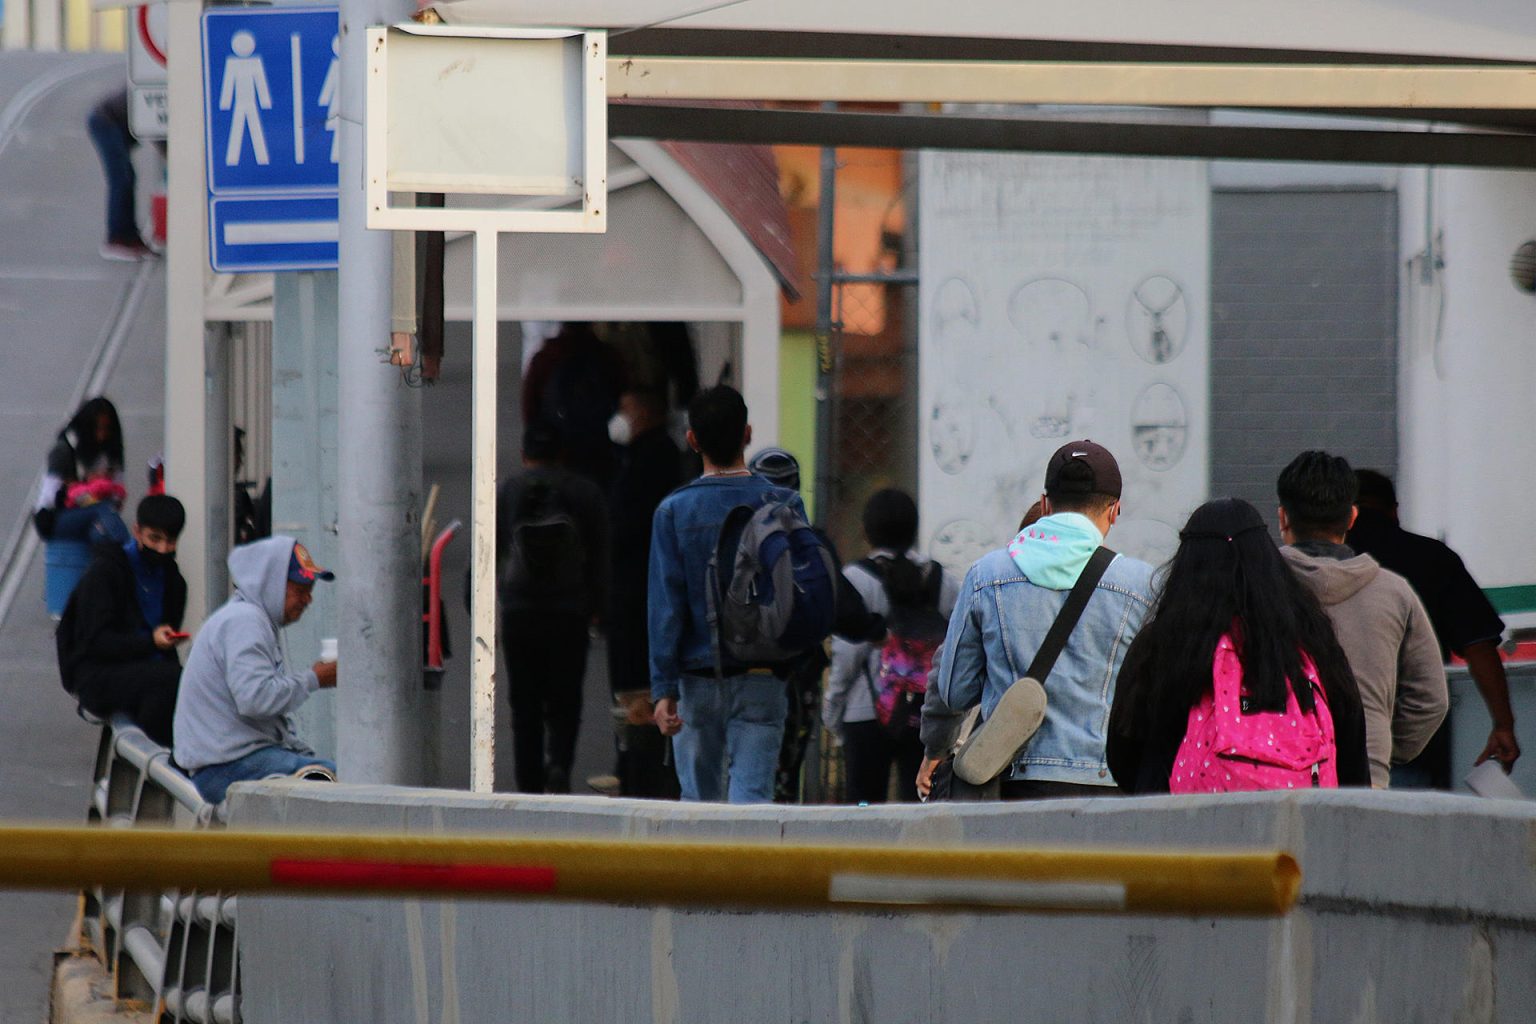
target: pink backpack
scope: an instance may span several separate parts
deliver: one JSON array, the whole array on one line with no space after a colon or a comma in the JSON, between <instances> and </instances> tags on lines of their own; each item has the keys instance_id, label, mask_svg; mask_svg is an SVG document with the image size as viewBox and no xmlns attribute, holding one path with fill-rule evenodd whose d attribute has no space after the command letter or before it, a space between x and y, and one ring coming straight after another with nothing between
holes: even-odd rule
<instances>
[{"instance_id":1,"label":"pink backpack","mask_svg":"<svg viewBox=\"0 0 1536 1024\"><path fill-rule=\"evenodd\" d=\"M1302 711L1293 690L1288 689L1286 711L1245 713L1241 663L1230 635L1221 637L1214 657L1212 689L1190 710L1185 738L1176 753L1168 787L1173 794L1338 787L1334 723L1313 661L1303 653L1303 669L1314 696L1314 709Z\"/></svg>"}]
</instances>

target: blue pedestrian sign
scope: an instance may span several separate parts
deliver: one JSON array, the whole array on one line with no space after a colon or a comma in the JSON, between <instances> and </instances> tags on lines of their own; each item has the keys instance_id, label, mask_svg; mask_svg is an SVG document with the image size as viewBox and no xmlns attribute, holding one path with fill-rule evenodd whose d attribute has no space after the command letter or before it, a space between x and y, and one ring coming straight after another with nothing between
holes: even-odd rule
<instances>
[{"instance_id":1,"label":"blue pedestrian sign","mask_svg":"<svg viewBox=\"0 0 1536 1024\"><path fill-rule=\"evenodd\" d=\"M292 196L214 196L209 206L213 266L222 272L244 272L331 269L338 266L338 201L336 197Z\"/></svg>"},{"instance_id":2,"label":"blue pedestrian sign","mask_svg":"<svg viewBox=\"0 0 1536 1024\"><path fill-rule=\"evenodd\" d=\"M336 8L212 8L203 14L204 95L211 262L220 272L293 269L320 269L336 266L335 217L338 190L339 18ZM332 222L328 229L315 226L326 209Z\"/></svg>"}]
</instances>

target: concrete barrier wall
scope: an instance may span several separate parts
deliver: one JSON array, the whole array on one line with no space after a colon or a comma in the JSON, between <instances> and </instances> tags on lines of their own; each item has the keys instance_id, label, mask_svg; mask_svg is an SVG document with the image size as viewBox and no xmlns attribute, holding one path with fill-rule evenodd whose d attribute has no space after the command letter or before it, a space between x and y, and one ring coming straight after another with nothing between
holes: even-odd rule
<instances>
[{"instance_id":1,"label":"concrete barrier wall","mask_svg":"<svg viewBox=\"0 0 1536 1024\"><path fill-rule=\"evenodd\" d=\"M826 808L688 806L661 803L269 782L236 787L231 826L385 830L846 843L1280 847L1297 855L1305 875L1301 904L1287 919L1251 920L1007 914L753 913L610 907L555 903L242 897L239 925L247 1024L306 1022L638 1021L671 1022L983 1022L1304 1022L1479 1024L1536 1021L1536 806L1445 795L1350 792L926 807Z\"/></svg>"}]
</instances>

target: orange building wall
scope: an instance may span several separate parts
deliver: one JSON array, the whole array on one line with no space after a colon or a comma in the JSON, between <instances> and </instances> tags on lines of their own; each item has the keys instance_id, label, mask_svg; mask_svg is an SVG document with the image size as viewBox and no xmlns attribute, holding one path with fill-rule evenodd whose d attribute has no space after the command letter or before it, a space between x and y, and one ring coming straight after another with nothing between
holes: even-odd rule
<instances>
[{"instance_id":1,"label":"orange building wall","mask_svg":"<svg viewBox=\"0 0 1536 1024\"><path fill-rule=\"evenodd\" d=\"M838 166L833 254L837 269L854 274L896 269L896 251L888 245L906 230L906 212L902 194L902 153L898 150L842 149L837 151ZM804 281L814 284L817 258L817 208L819 201L820 148L804 146L775 146L782 188L789 210L792 241ZM886 289L878 285L850 285L840 289L844 333L875 337L887 330ZM795 302L783 301L781 312L785 329L815 329L816 290L813 285Z\"/></svg>"}]
</instances>

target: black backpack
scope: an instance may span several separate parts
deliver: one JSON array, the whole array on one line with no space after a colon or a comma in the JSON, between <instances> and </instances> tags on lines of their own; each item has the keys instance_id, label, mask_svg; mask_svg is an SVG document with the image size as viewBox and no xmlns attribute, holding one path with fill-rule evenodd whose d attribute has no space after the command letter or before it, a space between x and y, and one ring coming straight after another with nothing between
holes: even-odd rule
<instances>
[{"instance_id":1,"label":"black backpack","mask_svg":"<svg viewBox=\"0 0 1536 1024\"><path fill-rule=\"evenodd\" d=\"M935 656L946 636L949 620L939 609L943 585L943 568L934 561L920 568L904 557L883 557L866 558L859 563L881 581L890 606L886 616L887 634L880 647L878 669L866 673L878 723L890 735L896 739L917 728Z\"/></svg>"},{"instance_id":2,"label":"black backpack","mask_svg":"<svg viewBox=\"0 0 1536 1024\"><path fill-rule=\"evenodd\" d=\"M508 553L502 576L503 587L527 595L556 595L578 590L585 585L587 562L586 547L580 531L554 484L547 480L535 480L528 484L521 495L509 529Z\"/></svg>"}]
</instances>

